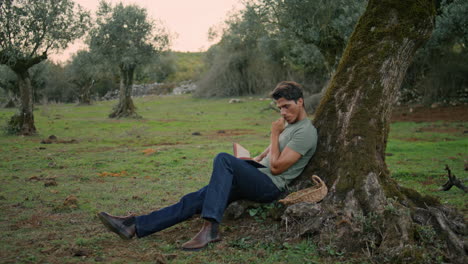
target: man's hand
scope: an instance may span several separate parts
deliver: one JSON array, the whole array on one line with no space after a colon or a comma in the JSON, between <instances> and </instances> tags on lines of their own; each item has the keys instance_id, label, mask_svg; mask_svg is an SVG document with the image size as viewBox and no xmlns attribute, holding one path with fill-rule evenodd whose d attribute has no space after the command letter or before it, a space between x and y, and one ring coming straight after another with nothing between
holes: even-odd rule
<instances>
[{"instance_id":1,"label":"man's hand","mask_svg":"<svg viewBox=\"0 0 468 264\"><path fill-rule=\"evenodd\" d=\"M271 130L271 134L273 135L277 135L281 134L281 133L285 128L285 122L284 118L279 118L279 119L273 122L272 121Z\"/></svg>"}]
</instances>

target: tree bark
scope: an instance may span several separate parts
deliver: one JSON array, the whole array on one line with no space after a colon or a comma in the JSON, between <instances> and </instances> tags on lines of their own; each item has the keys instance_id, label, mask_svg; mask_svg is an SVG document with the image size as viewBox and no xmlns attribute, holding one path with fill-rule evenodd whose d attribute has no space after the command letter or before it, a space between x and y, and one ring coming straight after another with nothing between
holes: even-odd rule
<instances>
[{"instance_id":1,"label":"tree bark","mask_svg":"<svg viewBox=\"0 0 468 264\"><path fill-rule=\"evenodd\" d=\"M133 118L141 118L136 112L136 108L131 97L133 81L134 71L136 66L132 65L130 66L121 66L120 69L121 75L120 83L119 102L114 109L114 111L108 116L111 118L132 117Z\"/></svg>"},{"instance_id":2,"label":"tree bark","mask_svg":"<svg viewBox=\"0 0 468 264\"><path fill-rule=\"evenodd\" d=\"M448 220L439 215L443 210L436 199L422 196L413 190L398 186L391 178L385 162L385 151L389 129L392 108L397 99L398 91L406 71L417 49L430 37L434 24L435 9L432 0L410 1L386 0L370 0L365 12L358 22L345 50L336 71L316 112L314 123L319 132L319 139L316 153L302 174L294 184L296 189L305 188L314 173L324 179L330 192L320 205L320 213L311 215L306 213L302 220L294 219L301 224L295 228L295 235L318 234L319 243L329 242L344 252L365 252L371 255L386 255L394 258L398 253L401 258L406 254L416 258L415 247L407 248L415 242L415 224L428 224L429 220L416 219L415 209L420 207L427 211L426 217L435 218L442 222ZM461 236L466 235L466 226L463 232L450 231L450 226L445 222L432 225L447 238L448 256L455 262L466 260L466 254ZM288 209L283 218L288 221Z\"/></svg>"},{"instance_id":3,"label":"tree bark","mask_svg":"<svg viewBox=\"0 0 468 264\"><path fill-rule=\"evenodd\" d=\"M88 84L86 83L81 86L79 97L79 104L82 105L91 105L91 91L94 86L94 80L92 80L90 84Z\"/></svg>"},{"instance_id":4,"label":"tree bark","mask_svg":"<svg viewBox=\"0 0 468 264\"><path fill-rule=\"evenodd\" d=\"M8 130L13 133L23 135L33 135L37 133L36 128L34 124L33 105L33 92L29 74L27 70L19 72L15 72L17 75L18 82L20 93L20 100L19 113L12 116L8 124Z\"/></svg>"},{"instance_id":5,"label":"tree bark","mask_svg":"<svg viewBox=\"0 0 468 264\"><path fill-rule=\"evenodd\" d=\"M29 69L35 65L47 59L47 55L45 52L41 55L33 57L17 59L13 65L8 64L9 58L5 51L0 51L0 63L8 65L17 76L20 93L20 102L19 113L12 116L7 125L7 130L9 133L23 135L27 136L36 134L37 132L34 124L33 105L33 90L29 74Z\"/></svg>"}]
</instances>

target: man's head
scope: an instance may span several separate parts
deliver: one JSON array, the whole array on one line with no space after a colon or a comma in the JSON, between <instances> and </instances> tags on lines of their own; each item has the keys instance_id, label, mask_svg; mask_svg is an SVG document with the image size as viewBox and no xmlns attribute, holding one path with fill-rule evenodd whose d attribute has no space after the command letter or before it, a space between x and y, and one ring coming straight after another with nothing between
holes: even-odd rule
<instances>
[{"instance_id":1,"label":"man's head","mask_svg":"<svg viewBox=\"0 0 468 264\"><path fill-rule=\"evenodd\" d=\"M291 124L301 120L306 117L306 114L304 106L304 101L302 89L301 85L295 82L291 81L283 81L278 84L271 94L277 105L280 110L282 116L287 122Z\"/></svg>"}]
</instances>

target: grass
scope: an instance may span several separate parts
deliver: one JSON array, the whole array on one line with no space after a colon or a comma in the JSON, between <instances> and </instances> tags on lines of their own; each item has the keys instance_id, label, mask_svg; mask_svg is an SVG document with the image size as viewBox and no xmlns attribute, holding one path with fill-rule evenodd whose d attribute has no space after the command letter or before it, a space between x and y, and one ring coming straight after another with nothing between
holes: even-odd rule
<instances>
[{"instance_id":1,"label":"grass","mask_svg":"<svg viewBox=\"0 0 468 264\"><path fill-rule=\"evenodd\" d=\"M194 219L140 240L124 241L105 230L96 217L96 212L105 211L118 215L134 212L140 214L174 203L184 194L204 186L209 180L213 156L220 152L231 152L232 142L238 142L249 148L254 155L260 153L268 144L270 123L277 118L277 114L271 110L262 111L270 102L244 97L245 103L227 104L228 99L197 99L187 96L168 96L164 97L147 97L135 99L139 114L144 118L140 120L115 120L106 118L116 101L98 102L91 106L77 106L69 104L37 106L35 113L36 125L40 134L32 137L24 137L0 135L0 235L0 263L75 263L79 262L144 263L164 262L177 263L315 263L344 261L330 250L331 260L318 257L317 248L307 240L279 245L267 242L261 242L250 235L237 232L239 225L250 225L254 228L277 229L281 231L279 226L263 224L259 221L242 220L225 223L222 228L226 239L200 252L195 253L179 251L180 245L196 233L200 225L200 219ZM458 188L443 193L435 190L446 181L444 167L447 163L459 178L466 180L463 163L467 158L468 138L459 132L467 129L467 123L422 123L402 122L392 124L387 151L387 162L394 178L403 185L440 197L443 202L457 207L467 213L464 195ZM0 123L4 124L15 110L0 109ZM59 141L50 145L40 143L51 135L55 135Z\"/></svg>"}]
</instances>

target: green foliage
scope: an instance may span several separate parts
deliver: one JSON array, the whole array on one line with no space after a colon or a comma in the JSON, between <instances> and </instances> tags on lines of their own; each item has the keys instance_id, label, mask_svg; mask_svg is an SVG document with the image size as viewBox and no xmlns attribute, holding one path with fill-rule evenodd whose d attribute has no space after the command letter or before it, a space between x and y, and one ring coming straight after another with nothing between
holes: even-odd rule
<instances>
[{"instance_id":1,"label":"green foliage","mask_svg":"<svg viewBox=\"0 0 468 264\"><path fill-rule=\"evenodd\" d=\"M468 18L466 15L468 11L468 2L461 0L448 1L444 0L440 4L439 14L436 18L436 23L432 36L429 40L416 54L415 61L409 69L402 88L401 100L404 102L415 102L429 104L433 102L448 103L468 103L468 64L465 62L468 61L468 31L466 26L468 23Z\"/></svg>"},{"instance_id":2,"label":"green foliage","mask_svg":"<svg viewBox=\"0 0 468 264\"><path fill-rule=\"evenodd\" d=\"M112 90L116 88L114 77L116 74L112 71L112 67L109 67L100 56L100 54L85 50L80 50L74 55L69 63L65 67L65 74L66 72L68 82L73 86L74 96L80 98L81 102L87 100L83 97L90 97L86 99L102 96L110 90Z\"/></svg>"},{"instance_id":3,"label":"green foliage","mask_svg":"<svg viewBox=\"0 0 468 264\"><path fill-rule=\"evenodd\" d=\"M179 83L183 81L197 81L200 77L206 70L205 62L203 61L203 57L205 53L199 52L172 52L174 64L175 68L173 72L167 76L167 82Z\"/></svg>"},{"instance_id":4,"label":"green foliage","mask_svg":"<svg viewBox=\"0 0 468 264\"><path fill-rule=\"evenodd\" d=\"M37 94L38 101L40 100L45 103L48 102L75 102L77 98L77 94L74 89L71 83L69 82L67 73L63 66L61 65L49 62L48 62L38 65L36 72L37 72L37 77L32 80L38 80L44 82L40 85L32 85L36 88L42 87L42 89L38 90Z\"/></svg>"},{"instance_id":5,"label":"green foliage","mask_svg":"<svg viewBox=\"0 0 468 264\"><path fill-rule=\"evenodd\" d=\"M153 57L149 63L143 66L140 70L136 72L135 81L138 83L152 83L157 82L161 83L166 81L170 75L174 74L177 70L176 68L174 54L170 51L166 51L159 54L153 56Z\"/></svg>"},{"instance_id":6,"label":"green foliage","mask_svg":"<svg viewBox=\"0 0 468 264\"><path fill-rule=\"evenodd\" d=\"M6 64L11 66L15 69L21 70L17 67L26 66L17 64L22 61L25 62L32 59L54 50L66 48L71 41L80 37L84 34L89 24L90 15L79 6L75 6L75 2L68 0L47 0L43 1L27 0L5 0L0 6L0 64Z\"/></svg>"},{"instance_id":7,"label":"green foliage","mask_svg":"<svg viewBox=\"0 0 468 264\"><path fill-rule=\"evenodd\" d=\"M226 28L222 34L221 41L207 52L208 70L199 83L198 96L228 96L267 93L266 87L272 87L281 80L292 79L304 84L307 91L314 93L319 92L333 71L356 21L364 9L366 1L337 0L333 1L288 1L263 0L246 2L246 8L226 21Z\"/></svg>"},{"instance_id":8,"label":"green foliage","mask_svg":"<svg viewBox=\"0 0 468 264\"><path fill-rule=\"evenodd\" d=\"M197 95L209 97L214 96L224 96L247 95L265 92L273 87L280 80L286 77L287 72L280 60L282 55L277 53L282 51L274 48L277 46L276 41L268 34L267 25L263 23L263 16L254 5L247 4L246 8L236 15L226 21L227 27L222 36L221 40L218 44L211 47L208 51L206 60L208 70L201 79L198 84ZM264 46L269 46L272 48L266 51Z\"/></svg>"},{"instance_id":9,"label":"green foliage","mask_svg":"<svg viewBox=\"0 0 468 264\"><path fill-rule=\"evenodd\" d=\"M133 68L140 64L147 63L155 53L164 50L169 44L169 36L163 28L148 18L146 9L133 5L129 5L125 6L121 3L114 6L102 0L97 13L96 26L91 30L88 41L91 51L101 55L104 58L112 65L117 66L122 69L129 68Z\"/></svg>"}]
</instances>

